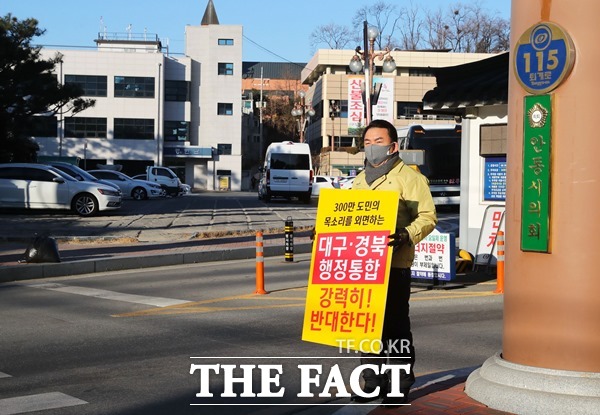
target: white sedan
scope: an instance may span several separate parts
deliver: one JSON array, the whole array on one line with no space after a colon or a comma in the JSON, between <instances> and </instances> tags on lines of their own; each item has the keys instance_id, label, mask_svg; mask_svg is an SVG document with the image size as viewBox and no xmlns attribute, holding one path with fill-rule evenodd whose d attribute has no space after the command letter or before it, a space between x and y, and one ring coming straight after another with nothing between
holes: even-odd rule
<instances>
[{"instance_id":1,"label":"white sedan","mask_svg":"<svg viewBox=\"0 0 600 415\"><path fill-rule=\"evenodd\" d=\"M355 176L348 176L340 178L339 184L341 189L351 189L355 178Z\"/></svg>"},{"instance_id":2,"label":"white sedan","mask_svg":"<svg viewBox=\"0 0 600 415\"><path fill-rule=\"evenodd\" d=\"M95 216L99 211L117 209L121 206L121 193L116 189L108 185L77 180L65 173L51 166L31 163L12 163L8 164L0 164L0 207L40 209L70 209L81 216Z\"/></svg>"},{"instance_id":3,"label":"white sedan","mask_svg":"<svg viewBox=\"0 0 600 415\"><path fill-rule=\"evenodd\" d=\"M88 172L98 179L107 180L117 185L121 190L124 197L130 197L136 200L142 200L150 198L154 198L163 197L165 194L164 190L158 185L152 182L134 179L120 172L111 170L92 170Z\"/></svg>"},{"instance_id":4,"label":"white sedan","mask_svg":"<svg viewBox=\"0 0 600 415\"><path fill-rule=\"evenodd\" d=\"M321 188L328 188L339 189L340 187L336 177L326 176L322 176L318 175L313 177L312 196L315 197L319 197Z\"/></svg>"}]
</instances>

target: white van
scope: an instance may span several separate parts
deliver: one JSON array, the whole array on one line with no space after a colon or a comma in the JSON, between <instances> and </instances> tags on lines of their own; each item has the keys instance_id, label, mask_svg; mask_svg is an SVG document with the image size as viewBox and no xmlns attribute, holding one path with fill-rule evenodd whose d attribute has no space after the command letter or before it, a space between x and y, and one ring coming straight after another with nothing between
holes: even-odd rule
<instances>
[{"instance_id":1,"label":"white van","mask_svg":"<svg viewBox=\"0 0 600 415\"><path fill-rule=\"evenodd\" d=\"M283 197L287 198L296 197L306 203L310 203L311 199L313 174L310 148L307 143L296 143L289 141L284 142L273 143L268 146L266 153L264 167L261 169L262 177L259 183L258 194L258 198L267 202L273 197Z\"/></svg>"}]
</instances>

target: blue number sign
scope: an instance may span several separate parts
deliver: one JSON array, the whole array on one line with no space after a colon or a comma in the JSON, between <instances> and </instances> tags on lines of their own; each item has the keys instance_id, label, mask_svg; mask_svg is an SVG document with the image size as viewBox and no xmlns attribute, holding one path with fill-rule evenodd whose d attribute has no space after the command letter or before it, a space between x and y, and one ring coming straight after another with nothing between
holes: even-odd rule
<instances>
[{"instance_id":1,"label":"blue number sign","mask_svg":"<svg viewBox=\"0 0 600 415\"><path fill-rule=\"evenodd\" d=\"M518 80L527 91L533 94L544 94L558 87L571 71L575 60L575 48L570 36L557 24L549 22L542 22L531 27L519 38L515 50L515 69Z\"/></svg>"}]
</instances>

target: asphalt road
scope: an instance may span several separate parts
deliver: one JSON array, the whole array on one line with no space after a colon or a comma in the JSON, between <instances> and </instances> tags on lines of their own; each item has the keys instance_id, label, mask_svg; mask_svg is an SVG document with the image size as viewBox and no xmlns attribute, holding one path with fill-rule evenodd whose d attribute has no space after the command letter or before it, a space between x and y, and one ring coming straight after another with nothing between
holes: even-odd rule
<instances>
[{"instance_id":1,"label":"asphalt road","mask_svg":"<svg viewBox=\"0 0 600 415\"><path fill-rule=\"evenodd\" d=\"M345 373L358 365L358 359L335 348L300 341L310 257L303 253L295 257L295 263L286 263L280 258L267 258L265 264L266 295L254 296L255 261L234 261L40 280L0 285L0 307L2 339L0 343L0 415L18 408L25 414L46 404L44 414L146 414L323 414L337 412L340 407L313 406L318 402L349 402L332 398L297 398L298 378L293 370L300 363L320 363L328 371L336 362ZM445 376L439 372L462 370L479 365L501 348L502 297L491 293L495 286L482 284L459 290L413 290L411 313L417 352L416 370L421 383ZM233 401L217 397L209 403L224 403L228 406L191 406L205 402L195 396L199 391L199 376L190 374L191 364L241 364L282 363L285 369L280 382L289 388L280 403L301 403L307 406L232 406ZM217 395L222 387L222 378L217 376L210 383ZM245 361L238 357L259 357Z\"/></svg>"}]
</instances>

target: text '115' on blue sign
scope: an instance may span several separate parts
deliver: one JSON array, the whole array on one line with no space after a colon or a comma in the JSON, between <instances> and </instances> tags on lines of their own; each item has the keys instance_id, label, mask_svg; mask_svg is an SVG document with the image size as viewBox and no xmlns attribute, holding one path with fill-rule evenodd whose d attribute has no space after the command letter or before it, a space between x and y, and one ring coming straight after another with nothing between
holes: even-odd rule
<instances>
[{"instance_id":1,"label":"text '115' on blue sign","mask_svg":"<svg viewBox=\"0 0 600 415\"><path fill-rule=\"evenodd\" d=\"M575 48L570 36L557 24L549 22L542 22L531 27L521 35L515 48L515 71L520 84L531 94L544 94L558 87L571 71L575 60Z\"/></svg>"}]
</instances>

